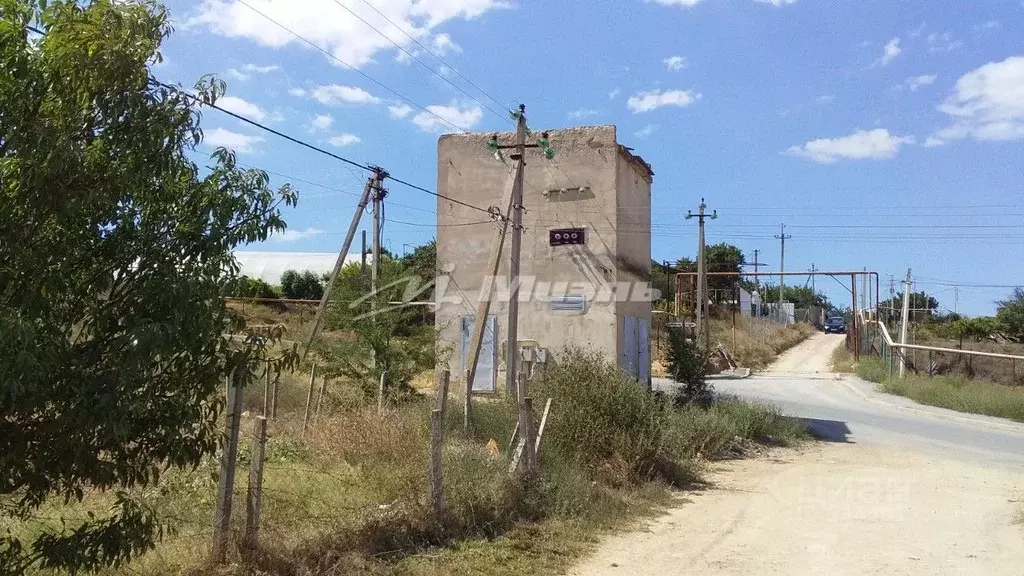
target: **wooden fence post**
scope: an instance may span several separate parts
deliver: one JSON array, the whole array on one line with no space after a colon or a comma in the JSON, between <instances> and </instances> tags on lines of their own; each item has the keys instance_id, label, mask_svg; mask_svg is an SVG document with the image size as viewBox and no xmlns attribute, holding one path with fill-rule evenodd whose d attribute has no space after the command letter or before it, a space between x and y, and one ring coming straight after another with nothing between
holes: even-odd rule
<instances>
[{"instance_id":1,"label":"wooden fence post","mask_svg":"<svg viewBox=\"0 0 1024 576\"><path fill-rule=\"evenodd\" d=\"M537 434L534 450L536 458L539 454L539 448L549 414L552 403L552 398L548 398L546 402Z\"/></svg>"},{"instance_id":2,"label":"wooden fence post","mask_svg":"<svg viewBox=\"0 0 1024 576\"><path fill-rule=\"evenodd\" d=\"M525 442L523 460L524 471L531 475L536 469L535 434L533 423L532 399L526 396L523 401L521 409L523 412L523 417L526 424L525 434L521 429Z\"/></svg>"},{"instance_id":3,"label":"wooden fence post","mask_svg":"<svg viewBox=\"0 0 1024 576\"><path fill-rule=\"evenodd\" d=\"M260 521L262 498L262 486L267 436L267 418L261 416L256 419L253 431L253 438L252 457L246 503L246 524L244 540L244 549L247 556L251 558L258 546L259 541L258 536Z\"/></svg>"},{"instance_id":4,"label":"wooden fence post","mask_svg":"<svg viewBox=\"0 0 1024 576\"><path fill-rule=\"evenodd\" d=\"M316 405L315 412L315 417L319 419L321 411L322 404L325 393L327 383L327 379L326 375L321 376L321 385L319 389Z\"/></svg>"},{"instance_id":5,"label":"wooden fence post","mask_svg":"<svg viewBox=\"0 0 1024 576\"><path fill-rule=\"evenodd\" d=\"M227 388L227 410L225 432L222 438L222 449L213 536L212 561L216 564L221 564L226 561L228 545L230 540L230 525L238 445L239 429L242 411L243 390L249 367L239 367L235 369L230 378Z\"/></svg>"},{"instance_id":6,"label":"wooden fence post","mask_svg":"<svg viewBox=\"0 0 1024 576\"><path fill-rule=\"evenodd\" d=\"M279 392L280 374L277 374L274 379L272 388L273 388L272 394L271 405L271 419L274 420L277 418L278 411L279 397Z\"/></svg>"},{"instance_id":7,"label":"wooden fence post","mask_svg":"<svg viewBox=\"0 0 1024 576\"><path fill-rule=\"evenodd\" d=\"M264 392L263 409L262 413L264 417L269 415L271 404L271 380L270 376L271 372L271 364L269 360L266 363L266 369L264 383Z\"/></svg>"},{"instance_id":8,"label":"wooden fence post","mask_svg":"<svg viewBox=\"0 0 1024 576\"><path fill-rule=\"evenodd\" d=\"M438 382L436 392L436 403L435 408L441 411L443 418L446 407L450 378L450 373L448 370L444 370L438 374Z\"/></svg>"},{"instance_id":9,"label":"wooden fence post","mask_svg":"<svg viewBox=\"0 0 1024 576\"><path fill-rule=\"evenodd\" d=\"M444 497L442 463L443 435L443 411L435 408L431 413L430 423L429 474L428 488L429 492L429 502L437 521L440 522L444 513Z\"/></svg>"},{"instance_id":10,"label":"wooden fence post","mask_svg":"<svg viewBox=\"0 0 1024 576\"><path fill-rule=\"evenodd\" d=\"M301 438L304 439L308 426L310 416L311 406L314 390L316 371L316 366L314 363L311 368L311 373L305 406L305 410Z\"/></svg>"},{"instance_id":11,"label":"wooden fence post","mask_svg":"<svg viewBox=\"0 0 1024 576\"><path fill-rule=\"evenodd\" d=\"M470 371L466 369L464 377L464 397L463 424L464 432L468 435L470 429L471 411L472 383L470 377Z\"/></svg>"}]
</instances>

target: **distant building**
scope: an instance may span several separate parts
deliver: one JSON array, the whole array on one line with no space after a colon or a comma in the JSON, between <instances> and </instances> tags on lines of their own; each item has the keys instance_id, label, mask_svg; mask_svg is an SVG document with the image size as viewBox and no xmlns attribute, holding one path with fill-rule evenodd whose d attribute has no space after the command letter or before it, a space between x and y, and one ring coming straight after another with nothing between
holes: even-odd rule
<instances>
[{"instance_id":1,"label":"distant building","mask_svg":"<svg viewBox=\"0 0 1024 576\"><path fill-rule=\"evenodd\" d=\"M653 171L641 158L617 142L615 126L595 126L552 131L548 136L557 153L554 160L545 160L538 151L528 151L525 181L519 331L524 373L528 375L548 362L557 362L557 353L567 345L578 344L596 349L646 383L650 376L651 187ZM449 365L456 379L467 370L466 354L483 277L497 225L484 213L447 199L449 197L477 207L499 206L504 213L511 180L508 169L486 145L492 134L461 134L441 136L438 145L437 259L439 269L436 318L440 344L450 352ZM503 248L496 291L474 389L483 392L504 390L504 353L507 336L507 287L511 230ZM502 142L512 142L512 134L501 134Z\"/></svg>"}]
</instances>

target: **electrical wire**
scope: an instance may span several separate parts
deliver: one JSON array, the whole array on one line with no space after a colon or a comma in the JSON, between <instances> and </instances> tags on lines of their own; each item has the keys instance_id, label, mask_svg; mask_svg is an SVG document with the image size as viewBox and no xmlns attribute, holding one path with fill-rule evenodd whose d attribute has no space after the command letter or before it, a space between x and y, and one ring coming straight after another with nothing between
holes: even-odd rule
<instances>
[{"instance_id":1,"label":"electrical wire","mask_svg":"<svg viewBox=\"0 0 1024 576\"><path fill-rule=\"evenodd\" d=\"M340 0L333 0L336 4L373 30L427 70L496 116L504 120L511 120L510 115L497 112L465 90L452 82L447 78L423 62L403 46L399 44L375 26L360 16L354 11L340 2Z\"/></svg>"},{"instance_id":2,"label":"electrical wire","mask_svg":"<svg viewBox=\"0 0 1024 576\"><path fill-rule=\"evenodd\" d=\"M436 59L444 66L451 70L470 85L501 108L506 108L506 105L496 99L483 89L461 73L458 69L450 65L437 54L421 43L404 29L392 20L367 0L360 0L411 40L418 46ZM506 116L506 119L511 120L511 118Z\"/></svg>"},{"instance_id":3,"label":"electrical wire","mask_svg":"<svg viewBox=\"0 0 1024 576\"><path fill-rule=\"evenodd\" d=\"M388 92L448 125L462 133L467 133L466 129L457 125L427 108L421 105L341 59L329 51L292 30L288 27L249 4L246 0L236 0L241 4L277 26L291 34L295 37L365 78Z\"/></svg>"}]
</instances>

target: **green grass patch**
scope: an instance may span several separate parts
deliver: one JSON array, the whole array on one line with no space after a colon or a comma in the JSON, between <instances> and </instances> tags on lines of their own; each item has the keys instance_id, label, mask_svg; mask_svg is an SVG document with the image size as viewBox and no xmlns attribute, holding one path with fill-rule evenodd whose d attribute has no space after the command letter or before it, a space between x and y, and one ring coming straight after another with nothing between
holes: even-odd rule
<instances>
[{"instance_id":1,"label":"green grass patch","mask_svg":"<svg viewBox=\"0 0 1024 576\"><path fill-rule=\"evenodd\" d=\"M862 356L860 361L855 365L854 370L855 374L861 378L870 382L881 383L889 377L889 367L886 361L882 358L871 356Z\"/></svg>"},{"instance_id":2,"label":"green grass patch","mask_svg":"<svg viewBox=\"0 0 1024 576\"><path fill-rule=\"evenodd\" d=\"M881 391L908 398L923 404L971 413L1006 418L1024 423L1024 388L1012 387L982 380L976 380L958 375L940 375L932 376L908 373L901 379L897 375L889 376L888 367L883 359L871 357L863 359L856 367L856 374L866 380L878 383Z\"/></svg>"}]
</instances>

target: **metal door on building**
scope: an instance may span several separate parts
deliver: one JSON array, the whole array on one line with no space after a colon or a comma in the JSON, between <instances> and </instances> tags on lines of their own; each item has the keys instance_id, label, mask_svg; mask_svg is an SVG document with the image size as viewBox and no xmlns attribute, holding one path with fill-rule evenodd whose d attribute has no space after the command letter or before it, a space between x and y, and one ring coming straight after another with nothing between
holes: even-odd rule
<instances>
[{"instance_id":1,"label":"metal door on building","mask_svg":"<svg viewBox=\"0 0 1024 576\"><path fill-rule=\"evenodd\" d=\"M497 326L497 316L489 315L484 329L480 353L477 363L472 389L473 392L494 393L497 376L498 359L496 342ZM461 346L462 372L464 376L468 368L469 347L475 325L475 317L471 315L461 317Z\"/></svg>"}]
</instances>

